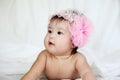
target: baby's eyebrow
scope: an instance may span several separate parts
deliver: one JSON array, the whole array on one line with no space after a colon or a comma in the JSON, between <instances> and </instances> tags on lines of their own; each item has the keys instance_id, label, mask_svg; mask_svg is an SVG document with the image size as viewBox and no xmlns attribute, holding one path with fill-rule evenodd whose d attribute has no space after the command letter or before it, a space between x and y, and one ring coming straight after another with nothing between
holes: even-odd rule
<instances>
[{"instance_id":1,"label":"baby's eyebrow","mask_svg":"<svg viewBox=\"0 0 120 80\"><path fill-rule=\"evenodd\" d=\"M63 30L65 29L59 28L57 29L59 30Z\"/></svg>"},{"instance_id":2,"label":"baby's eyebrow","mask_svg":"<svg viewBox=\"0 0 120 80\"><path fill-rule=\"evenodd\" d=\"M58 28L58 30L66 31L66 30L62 28Z\"/></svg>"},{"instance_id":3,"label":"baby's eyebrow","mask_svg":"<svg viewBox=\"0 0 120 80\"><path fill-rule=\"evenodd\" d=\"M48 26L48 29L52 29L52 27Z\"/></svg>"}]
</instances>

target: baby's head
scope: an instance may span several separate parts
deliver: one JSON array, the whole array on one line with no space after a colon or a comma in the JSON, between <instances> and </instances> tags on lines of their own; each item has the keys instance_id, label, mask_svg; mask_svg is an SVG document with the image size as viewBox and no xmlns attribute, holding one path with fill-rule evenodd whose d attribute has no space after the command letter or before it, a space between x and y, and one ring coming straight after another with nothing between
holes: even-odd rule
<instances>
[{"instance_id":1,"label":"baby's head","mask_svg":"<svg viewBox=\"0 0 120 80\"><path fill-rule=\"evenodd\" d=\"M46 36L48 36L48 34L53 34L53 32L54 34L56 29L58 31L56 31L57 35L66 35L67 39L68 39L68 42L60 40L64 43L62 43L58 42L60 43L59 45L61 44L66 44L66 45L63 46L66 47L67 47L66 43L70 44L68 46L72 46L67 48L71 49L69 48L72 48L72 54L76 53L77 52L77 48L79 48L83 47L88 40L89 37L92 29L92 25L90 21L82 14L79 12L75 10L66 10L61 12L60 12L54 15L50 18L50 21L48 27L48 33ZM58 47L61 49L62 46ZM65 38L65 36L63 37L60 38ZM51 42L48 44L52 44ZM54 39L53 42L54 44ZM55 29L53 29L54 27Z\"/></svg>"}]
</instances>

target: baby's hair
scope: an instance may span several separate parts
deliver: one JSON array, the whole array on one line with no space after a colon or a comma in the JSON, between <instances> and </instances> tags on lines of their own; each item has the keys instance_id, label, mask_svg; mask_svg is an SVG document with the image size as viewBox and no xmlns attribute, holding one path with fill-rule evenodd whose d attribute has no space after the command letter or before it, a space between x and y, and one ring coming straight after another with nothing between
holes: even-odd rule
<instances>
[{"instance_id":1,"label":"baby's hair","mask_svg":"<svg viewBox=\"0 0 120 80\"><path fill-rule=\"evenodd\" d=\"M59 22L66 21L70 22L68 20L61 16L60 18L58 15L56 15L52 16L52 18L50 19L50 23L49 24L52 22L56 21ZM77 47L73 48L73 50L71 51L71 55L72 54L78 53L77 52L78 47ZM57 24L57 23L56 22L56 24Z\"/></svg>"},{"instance_id":2,"label":"baby's hair","mask_svg":"<svg viewBox=\"0 0 120 80\"><path fill-rule=\"evenodd\" d=\"M53 22L57 20L58 22L67 21L67 20L62 17L57 17L59 16L55 15L51 17L53 18L50 19L49 25L52 21Z\"/></svg>"},{"instance_id":3,"label":"baby's hair","mask_svg":"<svg viewBox=\"0 0 120 80\"><path fill-rule=\"evenodd\" d=\"M77 52L78 47L76 47L74 48L73 49L71 53L72 54L78 53Z\"/></svg>"}]
</instances>

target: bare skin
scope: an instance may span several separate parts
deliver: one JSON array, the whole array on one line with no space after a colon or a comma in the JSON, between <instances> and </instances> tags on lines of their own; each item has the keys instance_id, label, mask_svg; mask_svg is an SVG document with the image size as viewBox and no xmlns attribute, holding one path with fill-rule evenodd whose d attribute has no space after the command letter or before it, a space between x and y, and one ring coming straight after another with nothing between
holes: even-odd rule
<instances>
[{"instance_id":1,"label":"bare skin","mask_svg":"<svg viewBox=\"0 0 120 80\"><path fill-rule=\"evenodd\" d=\"M82 54L78 53L72 55L64 56L55 56L49 53L48 51L44 50L43 53L42 51L33 65L30 70L22 79L23 80L38 80L36 79L40 76L41 72L45 70L46 75L49 80L70 80L74 79L82 77L81 78L84 80L96 80L92 73L90 68L86 61L84 56Z\"/></svg>"}]
</instances>

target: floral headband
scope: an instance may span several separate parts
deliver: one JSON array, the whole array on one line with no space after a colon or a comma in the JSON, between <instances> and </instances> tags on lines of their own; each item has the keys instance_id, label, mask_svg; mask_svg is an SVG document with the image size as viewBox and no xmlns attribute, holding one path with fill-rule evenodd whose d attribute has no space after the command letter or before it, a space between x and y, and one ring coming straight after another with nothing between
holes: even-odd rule
<instances>
[{"instance_id":1,"label":"floral headband","mask_svg":"<svg viewBox=\"0 0 120 80\"><path fill-rule=\"evenodd\" d=\"M54 14L58 16L58 17L62 17L70 22L70 26L69 29L71 34L72 42L74 45L75 46L80 48L84 46L88 40L92 31L93 27L91 21L87 19L87 17L79 12L80 11L74 10L66 10L64 11L63 11L57 14Z\"/></svg>"}]
</instances>

